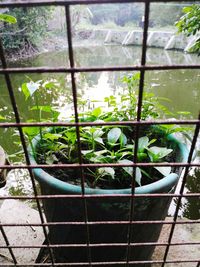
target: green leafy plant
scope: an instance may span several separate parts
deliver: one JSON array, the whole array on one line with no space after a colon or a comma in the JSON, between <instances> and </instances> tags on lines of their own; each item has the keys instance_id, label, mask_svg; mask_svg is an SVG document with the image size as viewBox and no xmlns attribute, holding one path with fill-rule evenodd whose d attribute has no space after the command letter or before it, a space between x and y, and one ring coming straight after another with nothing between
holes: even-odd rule
<instances>
[{"instance_id":1,"label":"green leafy plant","mask_svg":"<svg viewBox=\"0 0 200 267\"><path fill-rule=\"evenodd\" d=\"M115 126L107 125L99 126L93 125L79 127L80 140L81 144L81 152L83 163L92 164L119 164L130 165L133 163L135 147L135 127L124 125ZM40 139L35 149L32 145L33 154L38 163L46 164L67 163L73 164L79 162L76 127L72 126L64 127L43 128L43 130L37 128L23 127L24 132L31 144L37 134L39 133ZM98 106L91 110L87 105L83 111L83 106L86 102L82 99L79 101L82 112L78 113L80 122L97 122L120 121L126 121L135 120L137 116L137 103L138 95L137 90L140 77L138 73L132 76L124 76L122 81L127 86L116 96L110 96L105 98L103 102L98 103ZM137 151L137 162L145 162L149 163L166 162L175 156L174 148L171 143L167 140L167 136L174 132L183 130L182 128L169 125L172 127L167 126L155 127L140 127ZM127 188L131 186L133 171L133 167L126 166L124 167L117 166L111 167L93 167L92 165L85 170L86 183L89 187L112 188ZM38 103L37 94L40 89L49 86L58 86L54 83L39 81L35 82L31 81L28 83L24 83L21 87L26 99L34 96L35 105L30 109L38 111L38 120L42 122L42 112L51 112L50 121L56 121L59 114L53 107L45 106L40 106ZM137 186L141 186L156 181L167 175L171 172L171 167L149 167L135 167L135 177ZM159 118L160 114L170 114L164 105L160 104L157 97L152 93L145 93L143 99L142 113L141 116L143 120ZM74 171L63 169L47 170L55 175L62 173L62 179L76 184L80 175L78 170ZM68 117L69 122L74 122L74 117ZM73 173L74 179L71 178Z\"/></svg>"},{"instance_id":2,"label":"green leafy plant","mask_svg":"<svg viewBox=\"0 0 200 267\"><path fill-rule=\"evenodd\" d=\"M17 21L15 17L7 14L0 14L0 21L1 21L13 24L17 23Z\"/></svg>"},{"instance_id":3,"label":"green leafy plant","mask_svg":"<svg viewBox=\"0 0 200 267\"><path fill-rule=\"evenodd\" d=\"M198 4L192 4L194 5L184 7L182 11L183 11L184 15L180 18L180 20L175 23L177 24L175 24L178 29L178 32L182 32L183 33L187 36L195 36L200 30L200 5ZM195 42L193 46L190 49L191 52L197 52L200 56L200 38L198 37Z\"/></svg>"},{"instance_id":4,"label":"green leafy plant","mask_svg":"<svg viewBox=\"0 0 200 267\"><path fill-rule=\"evenodd\" d=\"M29 7L17 8L9 8L9 14L5 13L0 15L0 20L6 22L10 22L6 24L3 22L0 28L0 32L2 36L2 40L4 47L5 51L9 53L18 53L16 52L24 53L33 52L37 50L42 42L43 38L47 36L48 24L48 20L51 16L53 8L44 6L46 7L35 7L27 8Z\"/></svg>"}]
</instances>

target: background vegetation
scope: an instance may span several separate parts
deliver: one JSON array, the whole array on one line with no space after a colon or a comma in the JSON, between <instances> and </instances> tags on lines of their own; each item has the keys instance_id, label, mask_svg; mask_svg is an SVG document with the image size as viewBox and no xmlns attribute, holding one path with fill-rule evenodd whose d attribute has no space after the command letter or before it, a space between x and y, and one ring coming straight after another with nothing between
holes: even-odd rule
<instances>
[{"instance_id":1,"label":"background vegetation","mask_svg":"<svg viewBox=\"0 0 200 267\"><path fill-rule=\"evenodd\" d=\"M51 15L52 11L52 7L46 7L28 8L24 7L22 8L14 8L7 10L6 9L4 14L9 14L16 18L17 22L18 23L12 24L4 22L0 26L0 32L4 47L7 52L14 53L21 50L21 53L34 51L38 49L38 47L43 39L45 38L47 31L48 26L47 22Z\"/></svg>"}]
</instances>

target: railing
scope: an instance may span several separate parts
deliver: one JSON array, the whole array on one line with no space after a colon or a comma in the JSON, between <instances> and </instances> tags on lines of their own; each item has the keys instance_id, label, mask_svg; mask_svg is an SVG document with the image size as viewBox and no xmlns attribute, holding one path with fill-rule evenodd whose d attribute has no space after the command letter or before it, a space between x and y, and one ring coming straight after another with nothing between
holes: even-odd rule
<instances>
[{"instance_id":1,"label":"railing","mask_svg":"<svg viewBox=\"0 0 200 267\"><path fill-rule=\"evenodd\" d=\"M170 247L187 245L189 246L200 245L200 240L195 242L172 242L172 238L174 234L176 225L187 224L198 224L200 221L192 220L178 221L178 214L181 204L181 200L185 197L196 198L200 197L200 193L191 193L185 194L184 190L188 174L190 167L200 167L200 162L193 163L192 158L199 133L200 123L200 117L192 120L173 120L173 124L182 125L191 125L195 127L187 162L183 163L158 163L154 164L146 163L138 163L135 155L132 166L133 168L145 166L165 166L184 167L184 171L179 192L173 193L135 194L135 178L133 174L131 194L98 194L94 195L85 193L84 179L84 170L91 165L83 163L81 157L81 146L79 130L80 126L97 125L131 125L136 127L136 144L134 154L137 155L137 146L139 135L139 127L142 125L150 125L171 124L172 122L166 120L146 121L141 121L141 115L144 87L144 80L146 71L161 70L194 69L200 69L200 64L192 65L146 65L147 35L148 35L149 13L150 3L161 1L141 0L136 1L128 0L122 1L128 3L140 2L145 4L142 50L142 55L140 65L109 67L76 67L74 60L74 54L71 29L70 8L72 5L87 4L118 3L123 2L118 0L45 0L28 0L26 1L4 1L0 3L0 8L25 7L58 5L65 8L69 56L70 67L63 66L59 67L30 67L18 68L8 67L3 47L1 42L0 49L1 65L0 70L0 74L4 75L13 109L15 117L15 122L0 122L0 128L17 128L19 133L21 142L24 152L26 163L18 165L1 165L0 169L28 169L33 188L34 196L0 196L0 200L10 199L27 200L35 200L40 218L40 223L0 223L0 227L2 235L5 241L5 245L0 248L7 248L13 261L13 265L9 264L4 266L111 266L147 266L144 264L156 264L163 267L171 263L177 264L184 263L184 266L200 266L200 259L185 260L179 259L168 260L167 258ZM101 72L104 71L112 72L117 71L139 71L140 75L137 118L136 121L116 122L97 122L92 123L80 122L77 106L77 87L75 77L77 73L84 72ZM19 110L17 106L14 91L10 74L15 74L18 73L66 73L70 74L75 114L75 123L59 122L54 123L44 122L21 122ZM75 164L52 164L54 165L31 164L24 135L22 128L25 126L29 127L36 126L53 126L75 126L78 138L78 145L79 163ZM71 194L40 195L38 191L32 169L43 168L78 168L82 170L81 183L81 194L75 195ZM130 199L130 209L129 220L93 221L89 221L87 203L91 200L101 201L103 199L117 199ZM134 220L134 208L136 200L144 198L156 199L173 198L177 198L176 206L174 215L171 221L159 220ZM46 222L42 209L41 200L53 200L55 199L79 200L83 203L84 217L82 221L68 221ZM7 226L16 227L24 226L31 227L42 226L45 238L45 242L39 246L33 245L16 246L10 244L5 230ZM83 244L52 244L49 238L47 226L62 226L67 225L84 226L86 234L86 242ZM119 243L112 242L108 243L90 243L90 227L96 225L127 225L128 229L127 242ZM132 242L132 232L135 225L169 225L170 229L167 242ZM19 264L14 252L14 248L47 248L46 252L49 256L49 262L40 262L28 264ZM86 248L87 252L87 262L59 262L55 260L53 248ZM99 249L103 247L107 250L110 247L115 247L126 248L126 254L122 261L92 261L91 249L95 248ZM165 247L165 252L162 260L131 260L131 248L142 247L146 247L150 246ZM115 164L93 164L94 167L105 166L109 167L116 166ZM117 164L120 166L126 166L126 164ZM169 0L165 2L173 2L175 1Z\"/></svg>"}]
</instances>

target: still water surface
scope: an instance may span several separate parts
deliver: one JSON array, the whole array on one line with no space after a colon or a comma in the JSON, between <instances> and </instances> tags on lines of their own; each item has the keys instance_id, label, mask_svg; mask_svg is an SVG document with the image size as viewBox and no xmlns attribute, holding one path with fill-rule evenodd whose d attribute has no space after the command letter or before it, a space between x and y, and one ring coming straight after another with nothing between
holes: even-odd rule
<instances>
[{"instance_id":1,"label":"still water surface","mask_svg":"<svg viewBox=\"0 0 200 267\"><path fill-rule=\"evenodd\" d=\"M173 117L184 119L188 118L193 119L197 118L200 107L200 74L198 70L166 70L164 71L147 71L145 75L145 90L151 91L160 97L166 98L170 101L163 101L170 111L174 113ZM72 109L71 101L72 97L69 74L59 74L52 73L48 74L12 74L11 78L14 91L22 122L36 116L34 112L29 110L32 104L31 100L25 101L24 97L19 88L23 82L28 82L30 78L34 81L38 80L57 79L61 85L61 89L41 91L39 96L39 100L40 105L47 105L52 104L58 107L64 115ZM74 55L76 66L81 67L108 66L126 66L140 63L141 51L141 47L104 46L89 47L76 47ZM120 80L127 73L123 72L93 72L91 73L78 73L76 77L78 96L88 100L101 100L106 96L117 94L118 90L123 86ZM147 64L170 64L194 64L199 63L199 57L176 51L166 51L162 49L151 49L147 49ZM69 63L67 51L60 51L45 53L33 58L9 63L9 66L17 67L44 66L53 67L69 66ZM3 75L0 78L1 91L0 106L0 115L6 117L8 121L15 121ZM9 154L19 151L17 134L13 136L14 132L10 129L4 130L0 129L1 133L0 138L0 143ZM15 175L11 172L9 190L14 194L31 193L26 176L22 170L18 177L22 177L16 181ZM194 198L192 199L184 199L182 210L180 214L186 217L194 219L200 218L200 205L198 200ZM200 170L194 167L188 177L187 191L194 192L200 192ZM181 111L188 111L191 113L187 116L178 114ZM14 161L20 161L15 156ZM196 150L200 150L199 144ZM27 180L26 184L23 180Z\"/></svg>"}]
</instances>

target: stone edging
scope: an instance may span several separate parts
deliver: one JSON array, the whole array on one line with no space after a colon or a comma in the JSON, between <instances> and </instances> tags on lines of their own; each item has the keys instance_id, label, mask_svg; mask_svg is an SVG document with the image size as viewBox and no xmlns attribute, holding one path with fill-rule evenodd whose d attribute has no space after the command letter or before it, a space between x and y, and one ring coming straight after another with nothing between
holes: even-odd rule
<instances>
[{"instance_id":1,"label":"stone edging","mask_svg":"<svg viewBox=\"0 0 200 267\"><path fill-rule=\"evenodd\" d=\"M112 45L142 45L143 31L141 30L134 30L130 31L126 30L79 30L76 35L80 40L100 41L100 43ZM172 49L182 50L189 53L189 50L193 45L197 39L200 35L198 34L195 36L187 37L182 34L178 34L172 31L156 31L150 30L148 35L147 44L148 47L152 47L163 48L167 50Z\"/></svg>"}]
</instances>

